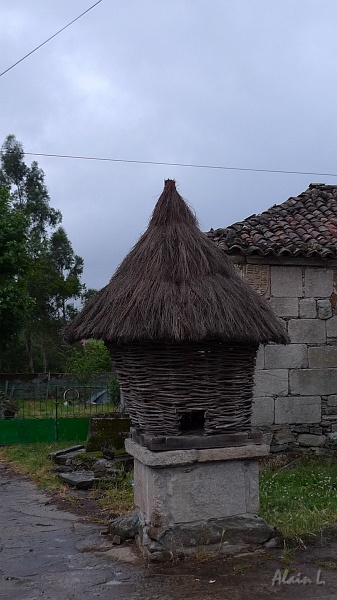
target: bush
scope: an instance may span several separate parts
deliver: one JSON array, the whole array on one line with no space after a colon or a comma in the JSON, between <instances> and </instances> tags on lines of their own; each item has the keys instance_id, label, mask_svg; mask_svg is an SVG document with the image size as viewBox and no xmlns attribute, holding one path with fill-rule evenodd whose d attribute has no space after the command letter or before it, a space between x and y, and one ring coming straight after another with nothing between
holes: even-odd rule
<instances>
[{"instance_id":1,"label":"bush","mask_svg":"<svg viewBox=\"0 0 337 600\"><path fill-rule=\"evenodd\" d=\"M113 372L113 367L111 358L108 350L102 340L97 340L91 339L73 347L68 362L67 369L68 373L79 375L83 383L89 383L93 373L105 372Z\"/></svg>"},{"instance_id":2,"label":"bush","mask_svg":"<svg viewBox=\"0 0 337 600\"><path fill-rule=\"evenodd\" d=\"M109 381L108 386L108 392L110 401L114 406L117 409L121 408L120 407L120 389L119 384L116 378L113 378Z\"/></svg>"}]
</instances>

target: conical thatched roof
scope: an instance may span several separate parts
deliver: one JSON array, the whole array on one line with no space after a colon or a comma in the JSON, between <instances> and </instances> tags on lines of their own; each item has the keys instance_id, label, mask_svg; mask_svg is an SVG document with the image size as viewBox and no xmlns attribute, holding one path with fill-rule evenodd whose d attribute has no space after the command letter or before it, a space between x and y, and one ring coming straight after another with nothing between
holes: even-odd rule
<instances>
[{"instance_id":1,"label":"conical thatched roof","mask_svg":"<svg viewBox=\"0 0 337 600\"><path fill-rule=\"evenodd\" d=\"M199 230L195 216L177 191L173 180L167 180L163 191L157 203L146 231L123 261L107 285L94 296L66 329L66 336L69 342L86 338L97 338L112 343L125 343L158 340L179 342L212 339L254 343L273 341L279 343L287 343L287 335L281 322L272 312L266 303L237 275L230 259L210 240Z\"/></svg>"}]
</instances>

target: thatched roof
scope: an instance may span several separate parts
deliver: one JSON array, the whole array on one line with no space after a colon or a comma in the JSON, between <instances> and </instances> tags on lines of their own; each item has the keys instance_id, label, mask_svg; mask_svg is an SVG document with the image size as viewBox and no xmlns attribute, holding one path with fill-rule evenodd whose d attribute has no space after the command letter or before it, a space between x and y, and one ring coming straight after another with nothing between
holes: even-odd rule
<instances>
[{"instance_id":1,"label":"thatched roof","mask_svg":"<svg viewBox=\"0 0 337 600\"><path fill-rule=\"evenodd\" d=\"M283 324L272 312L265 301L238 276L230 259L198 228L196 218L176 189L174 180L167 180L163 191L154 209L148 228L121 264L107 285L92 298L66 329L66 336L69 342L86 338L97 338L112 343L125 343L155 340L180 342L215 339L256 343L272 341L279 343L287 343L287 337Z\"/></svg>"}]
</instances>

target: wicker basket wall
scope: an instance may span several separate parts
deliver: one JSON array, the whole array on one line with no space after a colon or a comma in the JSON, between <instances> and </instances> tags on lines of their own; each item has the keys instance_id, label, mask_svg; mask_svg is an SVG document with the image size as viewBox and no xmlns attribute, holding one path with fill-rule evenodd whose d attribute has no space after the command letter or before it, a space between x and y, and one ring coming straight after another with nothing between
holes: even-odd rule
<instances>
[{"instance_id":1,"label":"wicker basket wall","mask_svg":"<svg viewBox=\"0 0 337 600\"><path fill-rule=\"evenodd\" d=\"M179 435L181 431L181 420L183 415L190 411L204 411L204 434L211 434L250 431L254 371L257 345L228 344L219 342L187 343L175 344L153 343L113 346L109 348L116 366L117 374L133 425L138 431L151 435Z\"/></svg>"}]
</instances>

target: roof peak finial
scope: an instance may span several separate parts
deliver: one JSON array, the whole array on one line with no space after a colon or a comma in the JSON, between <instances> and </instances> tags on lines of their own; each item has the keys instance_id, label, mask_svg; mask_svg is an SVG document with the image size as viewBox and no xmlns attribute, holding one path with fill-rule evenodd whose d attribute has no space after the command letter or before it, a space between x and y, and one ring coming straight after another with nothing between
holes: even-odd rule
<instances>
[{"instance_id":1,"label":"roof peak finial","mask_svg":"<svg viewBox=\"0 0 337 600\"><path fill-rule=\"evenodd\" d=\"M173 179L166 179L168 180L164 180L164 187L165 189L169 189L176 190L176 181Z\"/></svg>"}]
</instances>

